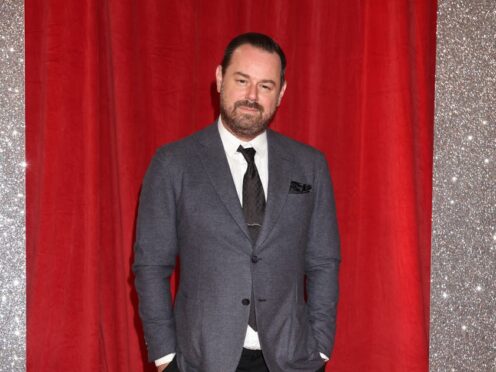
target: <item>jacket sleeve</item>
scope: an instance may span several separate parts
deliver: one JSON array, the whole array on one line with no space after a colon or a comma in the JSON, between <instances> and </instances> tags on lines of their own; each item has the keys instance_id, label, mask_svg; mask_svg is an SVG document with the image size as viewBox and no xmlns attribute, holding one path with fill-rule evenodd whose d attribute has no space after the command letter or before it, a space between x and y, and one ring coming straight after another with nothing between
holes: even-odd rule
<instances>
[{"instance_id":1,"label":"jacket sleeve","mask_svg":"<svg viewBox=\"0 0 496 372\"><path fill-rule=\"evenodd\" d=\"M338 297L338 275L340 259L340 247L335 205L331 180L327 164L324 157L320 156L318 161L314 205L305 258L305 270L307 278L306 286L307 294L307 304L310 326L317 344L318 351L331 357L334 342L336 327L336 316Z\"/></svg>"},{"instance_id":2,"label":"jacket sleeve","mask_svg":"<svg viewBox=\"0 0 496 372\"><path fill-rule=\"evenodd\" d=\"M175 325L170 287L170 277L174 269L178 252L176 230L176 193L173 186L173 180L168 164L168 159L163 151L157 153L150 164L144 179L140 197L137 220L133 270L135 275L135 285L139 300L139 314L142 321L145 339L148 351L148 360L152 361L171 353L175 352L176 346Z\"/></svg>"}]
</instances>

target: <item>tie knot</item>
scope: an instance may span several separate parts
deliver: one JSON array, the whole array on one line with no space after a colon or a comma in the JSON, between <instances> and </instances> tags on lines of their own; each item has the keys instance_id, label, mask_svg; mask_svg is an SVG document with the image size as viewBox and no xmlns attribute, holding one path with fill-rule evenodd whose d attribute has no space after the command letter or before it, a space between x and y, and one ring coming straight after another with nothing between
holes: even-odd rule
<instances>
[{"instance_id":1,"label":"tie knot","mask_svg":"<svg viewBox=\"0 0 496 372\"><path fill-rule=\"evenodd\" d=\"M239 152L243 155L248 164L254 164L254 157L256 152L254 148L252 147L248 148L244 148L240 145L237 150Z\"/></svg>"}]
</instances>

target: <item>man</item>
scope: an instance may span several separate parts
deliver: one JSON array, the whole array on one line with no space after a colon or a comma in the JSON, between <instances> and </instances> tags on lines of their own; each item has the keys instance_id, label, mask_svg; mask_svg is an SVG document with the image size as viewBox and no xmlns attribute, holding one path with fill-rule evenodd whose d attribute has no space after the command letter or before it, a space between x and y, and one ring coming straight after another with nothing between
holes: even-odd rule
<instances>
[{"instance_id":1,"label":"man","mask_svg":"<svg viewBox=\"0 0 496 372\"><path fill-rule=\"evenodd\" d=\"M237 371L306 372L322 371L333 347L338 289L339 244L332 189L324 156L316 150L274 132L267 128L280 103L287 86L284 76L286 59L279 45L266 35L250 33L235 37L227 46L222 64L216 70L217 89L220 94L220 117L217 122L189 137L159 149L146 174L140 199L134 267L140 310L150 360L155 362L159 370L189 372L233 372ZM180 282L174 306L171 301L169 281L178 254L180 258Z\"/></svg>"}]
</instances>

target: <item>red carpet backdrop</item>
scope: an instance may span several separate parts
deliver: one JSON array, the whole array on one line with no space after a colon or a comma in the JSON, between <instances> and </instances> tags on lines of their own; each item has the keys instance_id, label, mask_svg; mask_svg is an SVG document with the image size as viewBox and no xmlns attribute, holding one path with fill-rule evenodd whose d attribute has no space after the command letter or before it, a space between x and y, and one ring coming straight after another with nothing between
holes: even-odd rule
<instances>
[{"instance_id":1,"label":"red carpet backdrop","mask_svg":"<svg viewBox=\"0 0 496 372\"><path fill-rule=\"evenodd\" d=\"M272 128L326 152L334 182L342 243L341 297L338 312L337 342L327 371L427 371L428 365L429 285L432 156L436 2L431 0L331 1L227 1L25 0L26 27L27 217L28 369L39 371L135 371L154 370L146 362L131 269L136 208L143 174L156 148L204 127L216 118L218 101L214 86L214 71L229 40L239 32L256 31L270 34L283 46L288 58L288 89Z\"/></svg>"}]
</instances>

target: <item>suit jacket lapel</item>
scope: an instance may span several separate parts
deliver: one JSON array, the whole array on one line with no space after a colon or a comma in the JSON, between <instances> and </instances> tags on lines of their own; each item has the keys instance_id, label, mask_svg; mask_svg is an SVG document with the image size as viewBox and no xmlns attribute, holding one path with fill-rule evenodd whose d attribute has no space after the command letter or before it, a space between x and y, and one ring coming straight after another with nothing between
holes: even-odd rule
<instances>
[{"instance_id":1,"label":"suit jacket lapel","mask_svg":"<svg viewBox=\"0 0 496 372\"><path fill-rule=\"evenodd\" d=\"M198 147L201 161L218 195L233 218L250 241L251 240L240 203L232 177L229 166L216 123L198 133L198 141L200 145ZM253 253L250 250L249 254Z\"/></svg>"},{"instance_id":2,"label":"suit jacket lapel","mask_svg":"<svg viewBox=\"0 0 496 372\"><path fill-rule=\"evenodd\" d=\"M275 225L279 217L288 195L291 177L292 156L287 151L278 134L269 129L267 133L268 147L268 163L269 177L267 201L263 226L256 244L256 250L266 239Z\"/></svg>"}]
</instances>

